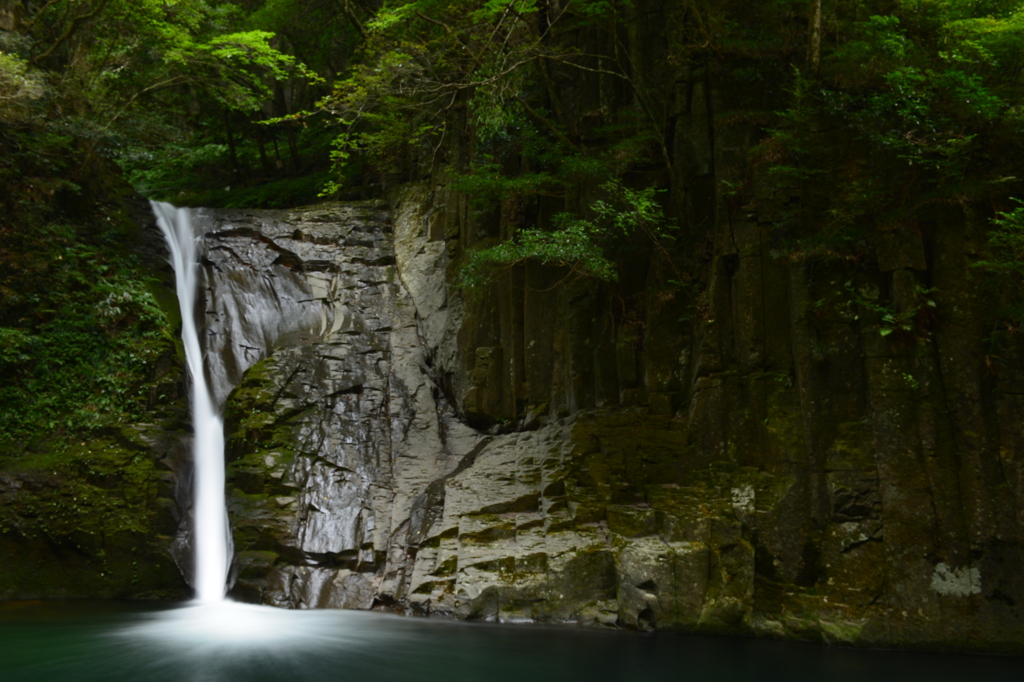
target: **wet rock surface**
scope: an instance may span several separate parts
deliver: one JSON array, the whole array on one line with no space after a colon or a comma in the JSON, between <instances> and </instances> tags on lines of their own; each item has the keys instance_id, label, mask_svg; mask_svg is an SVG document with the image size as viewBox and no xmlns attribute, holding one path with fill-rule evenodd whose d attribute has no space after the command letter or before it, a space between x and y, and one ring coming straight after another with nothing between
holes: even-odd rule
<instances>
[{"instance_id":1,"label":"wet rock surface","mask_svg":"<svg viewBox=\"0 0 1024 682\"><path fill-rule=\"evenodd\" d=\"M290 212L212 213L205 320L210 349L226 349L227 365L213 375L243 377L226 402L231 517L238 554L234 596L287 607L381 608L467 619L757 634L850 643L1018 650L1022 635L1014 484L1017 458L1011 426L1002 449L1007 497L965 487L977 474L947 431L956 420L938 414L937 362L882 343L876 331L860 329L848 305L824 306L819 319L793 317L784 333L724 309L690 332L679 323L677 294L650 296L645 326L599 326L600 288L578 284L543 294L520 289L521 314L483 298L468 305L446 288L453 232L445 229L443 196L414 185L398 191L391 214L378 205L328 204ZM760 354L748 370L709 328L730 326L733 344L747 337ZM292 292L238 322L229 318L265 292ZM797 267L786 295L793 305L811 295ZM998 399L996 413L1009 428L1014 417L1011 394ZM953 372L946 382L973 391L971 374ZM551 275L527 268L522 279L542 285ZM768 351L783 358L777 370L763 356ZM785 345L792 361L767 346Z\"/></svg>"},{"instance_id":2,"label":"wet rock surface","mask_svg":"<svg viewBox=\"0 0 1024 682\"><path fill-rule=\"evenodd\" d=\"M230 506L239 554L236 593L244 598L297 607L370 607L376 598L398 535L407 524L413 501L434 480L456 468L480 437L446 416L430 374L412 299L397 277L390 225L380 206L325 204L310 209L273 214L211 213L212 226L206 234L208 260L205 328L211 356L225 351L225 367L210 370L229 387L234 376L245 375L226 408L232 496ZM260 304L262 294L287 291L287 300Z\"/></svg>"},{"instance_id":3,"label":"wet rock surface","mask_svg":"<svg viewBox=\"0 0 1024 682\"><path fill-rule=\"evenodd\" d=\"M854 643L1020 650L1021 626L1016 532L969 510L1001 499L974 499L963 490L965 460L957 464L948 439L930 434L954 426L934 410L939 391L927 371L858 326L847 307L827 308L814 331L800 314L781 338L755 315L739 323L724 309L712 324L756 327L729 331L734 343L748 336L760 359L745 371L706 329L690 337L671 313L674 296L652 294L644 334L661 342L638 343L636 326L594 327L601 293L591 284L519 296L537 298L519 319L486 296L468 305L447 290L452 229L444 228L445 204L420 185L398 191L390 215L381 206L329 204L289 212L217 213L207 242L232 244L211 260L206 319L211 348L231 346L243 379L227 401L230 504L238 555L236 597L288 607L386 608L437 616L769 635ZM226 318L242 305L217 301L221 291L242 301L248 289L296 292L274 312L256 311L243 328ZM787 345L796 369L764 369L771 343ZM823 361L802 346L813 330L831 360ZM789 275L790 299L803 295L799 269ZM489 325L505 321L515 330L507 344L494 342L505 333ZM541 285L548 273L523 274ZM1005 463L1018 457L1004 445Z\"/></svg>"}]
</instances>

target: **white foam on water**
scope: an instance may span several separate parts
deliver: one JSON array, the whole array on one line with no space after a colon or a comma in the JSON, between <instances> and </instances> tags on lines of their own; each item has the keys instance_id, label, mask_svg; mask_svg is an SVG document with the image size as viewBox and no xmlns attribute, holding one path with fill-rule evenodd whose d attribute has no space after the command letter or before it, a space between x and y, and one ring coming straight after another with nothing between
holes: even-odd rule
<instances>
[{"instance_id":1,"label":"white foam on water","mask_svg":"<svg viewBox=\"0 0 1024 682\"><path fill-rule=\"evenodd\" d=\"M374 627L372 619L367 619L364 614L334 610L289 610L222 600L218 602L192 602L182 607L147 615L146 619L123 630L121 634L136 638L147 639L173 650L194 652L205 650L225 652L233 650L256 650L266 652L277 649L290 652L305 649L316 649L328 644L334 650L349 645L356 647L379 641L385 629Z\"/></svg>"}]
</instances>

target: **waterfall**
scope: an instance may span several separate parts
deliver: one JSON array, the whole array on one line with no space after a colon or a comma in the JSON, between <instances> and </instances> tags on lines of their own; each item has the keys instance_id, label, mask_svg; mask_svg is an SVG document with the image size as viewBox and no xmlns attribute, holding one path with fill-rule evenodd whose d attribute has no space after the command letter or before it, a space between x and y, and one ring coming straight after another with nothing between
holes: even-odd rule
<instances>
[{"instance_id":1,"label":"waterfall","mask_svg":"<svg viewBox=\"0 0 1024 682\"><path fill-rule=\"evenodd\" d=\"M197 246L198 237L194 230L191 209L175 207L164 202L151 202L157 221L170 249L182 322L182 339L192 386L191 405L194 436L193 510L193 545L195 560L193 584L198 601L215 602L223 600L227 580L231 542L225 502L225 480L223 424L207 384L201 347L196 326L194 309L199 281Z\"/></svg>"}]
</instances>

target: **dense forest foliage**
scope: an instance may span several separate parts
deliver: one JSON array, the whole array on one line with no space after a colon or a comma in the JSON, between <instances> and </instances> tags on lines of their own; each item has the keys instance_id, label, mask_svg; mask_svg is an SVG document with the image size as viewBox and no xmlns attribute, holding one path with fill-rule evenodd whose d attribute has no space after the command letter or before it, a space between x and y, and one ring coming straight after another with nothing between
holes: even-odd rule
<instances>
[{"instance_id":1,"label":"dense forest foliage","mask_svg":"<svg viewBox=\"0 0 1024 682\"><path fill-rule=\"evenodd\" d=\"M733 82L775 83L778 107L748 112L761 134L742 170L720 176L714 190L739 210L751 203L750 171L757 168L815 195L792 209L794 225L781 246L789 258L855 258L864 251L865 224L912 230L923 207L957 202L990 218L992 251L975 262L1003 298L998 323L1015 329L1024 319L1024 202L1024 182L1017 167L1024 138L1024 3L1017 0L688 0L680 4L670 39L641 53L627 42L631 25L647 11L638 0L7 0L0 2L0 221L0 373L10 378L0 390L0 432L19 439L113 424L144 409L156 358L167 351L171 324L153 297L151 280L124 247L132 227L122 177L144 196L193 205L276 207L312 202L319 197L356 198L379 195L398 182L441 173L484 212L496 204L526 207L499 239L467 257L461 283L472 287L496 268L529 259L569 266L576 275L616 279L615 245L634 232L667 249L684 226L671 171L675 163L662 84L647 82L635 62L639 53L669 73L713 65ZM555 74L601 79L607 98L596 113L582 112ZM567 198L584 182L600 193L537 219L536 202ZM882 331L910 331L914 321L893 315ZM452 153L455 137L467 142L468 154ZM846 165L851 147L864 162Z\"/></svg>"}]
</instances>

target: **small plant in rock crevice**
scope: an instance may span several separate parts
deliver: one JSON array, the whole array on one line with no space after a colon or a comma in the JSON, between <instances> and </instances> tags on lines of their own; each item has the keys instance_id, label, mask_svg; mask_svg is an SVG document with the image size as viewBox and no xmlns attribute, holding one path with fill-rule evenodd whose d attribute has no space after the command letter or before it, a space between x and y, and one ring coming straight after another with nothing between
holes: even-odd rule
<instances>
[{"instance_id":1,"label":"small plant in rock crevice","mask_svg":"<svg viewBox=\"0 0 1024 682\"><path fill-rule=\"evenodd\" d=\"M937 305L932 296L936 289L917 285L914 288L916 299L914 304L900 308L895 301L884 303L866 287L857 287L852 279L846 282L844 286L852 302L867 312L872 319L871 326L884 338L896 333L908 338L923 338L929 336L928 324L934 317L934 311ZM858 321L861 315L857 314L853 319Z\"/></svg>"},{"instance_id":2,"label":"small plant in rock crevice","mask_svg":"<svg viewBox=\"0 0 1024 682\"><path fill-rule=\"evenodd\" d=\"M997 298L1001 304L997 314L1008 329L1019 329L1024 321L1024 201L1014 198L1010 200L1016 205L1011 210L998 212L991 222L993 228L989 234L988 243L991 255L974 263L972 267L988 273L997 289Z\"/></svg>"}]
</instances>

